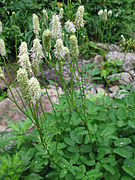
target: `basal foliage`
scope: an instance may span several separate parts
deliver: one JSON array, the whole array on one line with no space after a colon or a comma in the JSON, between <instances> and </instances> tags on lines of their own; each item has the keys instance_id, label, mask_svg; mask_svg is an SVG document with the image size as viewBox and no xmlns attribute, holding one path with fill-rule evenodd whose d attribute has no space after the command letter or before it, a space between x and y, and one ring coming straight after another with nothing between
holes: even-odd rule
<instances>
[{"instance_id":1,"label":"basal foliage","mask_svg":"<svg viewBox=\"0 0 135 180\"><path fill-rule=\"evenodd\" d=\"M76 94L75 102L78 110L79 110L79 115L75 107L72 112L68 111L68 107L66 97L62 96L60 99L60 104L55 106L57 114L57 121L54 121L55 117L55 113L50 114L46 113L43 115L47 117L47 120L40 118L40 123L42 123L43 131L43 137L46 141L47 150L46 151L40 143L37 132L35 129L28 131L28 130L31 125L29 118L25 123L9 124L13 131L9 134L1 136L0 145L1 143L1 149L0 178L8 179L12 171L12 177L16 176L20 179L49 179L53 180L62 179L72 180L77 179L92 180L96 179L117 180L121 179L123 180L127 179L131 180L135 178L135 154L134 150L135 138L135 121L134 117L135 115L134 111L135 105L135 92L133 92L123 100L118 99L112 100L107 97L97 98L96 100L86 99L84 104L82 106L80 96ZM15 166L16 170L12 170ZM10 172L8 175L7 170Z\"/></svg>"}]
</instances>

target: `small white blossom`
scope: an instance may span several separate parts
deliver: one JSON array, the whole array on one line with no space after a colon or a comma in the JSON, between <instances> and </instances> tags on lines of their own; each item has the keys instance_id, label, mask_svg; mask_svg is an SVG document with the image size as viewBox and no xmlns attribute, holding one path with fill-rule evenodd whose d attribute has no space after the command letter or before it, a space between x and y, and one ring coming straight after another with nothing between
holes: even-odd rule
<instances>
[{"instance_id":1,"label":"small white blossom","mask_svg":"<svg viewBox=\"0 0 135 180\"><path fill-rule=\"evenodd\" d=\"M0 55L2 56L6 56L5 44L3 40L4 39L0 39Z\"/></svg>"},{"instance_id":2,"label":"small white blossom","mask_svg":"<svg viewBox=\"0 0 135 180\"><path fill-rule=\"evenodd\" d=\"M40 99L41 95L41 90L40 85L38 81L35 77L32 77L29 81L29 86L28 84L29 91L30 97L31 95L30 101L31 103L36 104L36 102Z\"/></svg>"},{"instance_id":3,"label":"small white blossom","mask_svg":"<svg viewBox=\"0 0 135 180\"><path fill-rule=\"evenodd\" d=\"M63 37L62 36L62 28L59 16L57 15L53 15L50 25L51 25L51 33L53 38L56 39Z\"/></svg>"},{"instance_id":4,"label":"small white blossom","mask_svg":"<svg viewBox=\"0 0 135 180\"><path fill-rule=\"evenodd\" d=\"M112 14L112 10L109 10L108 12L108 16L110 16L111 18Z\"/></svg>"},{"instance_id":5,"label":"small white blossom","mask_svg":"<svg viewBox=\"0 0 135 180\"><path fill-rule=\"evenodd\" d=\"M35 14L33 14L33 30L36 36L40 35L39 34L40 28L39 19L37 15Z\"/></svg>"},{"instance_id":6,"label":"small white blossom","mask_svg":"<svg viewBox=\"0 0 135 180\"><path fill-rule=\"evenodd\" d=\"M68 21L65 23L65 28L68 33L75 33L76 29L74 24L72 22Z\"/></svg>"},{"instance_id":7,"label":"small white blossom","mask_svg":"<svg viewBox=\"0 0 135 180\"><path fill-rule=\"evenodd\" d=\"M59 17L61 20L63 18L63 14L64 10L63 8L60 8Z\"/></svg>"},{"instance_id":8,"label":"small white blossom","mask_svg":"<svg viewBox=\"0 0 135 180\"><path fill-rule=\"evenodd\" d=\"M84 27L84 22L83 18L84 10L84 6L79 6L78 10L77 11L75 20L75 24L78 29L81 27Z\"/></svg>"},{"instance_id":9,"label":"small white blossom","mask_svg":"<svg viewBox=\"0 0 135 180\"><path fill-rule=\"evenodd\" d=\"M125 38L122 34L121 36L123 44L124 43L126 42Z\"/></svg>"},{"instance_id":10,"label":"small white blossom","mask_svg":"<svg viewBox=\"0 0 135 180\"><path fill-rule=\"evenodd\" d=\"M31 50L32 64L32 66L36 73L38 73L39 69L39 64L41 60L44 56L42 49L42 44L41 46L40 41L37 37L35 40L34 38L33 45L33 46Z\"/></svg>"},{"instance_id":11,"label":"small white blossom","mask_svg":"<svg viewBox=\"0 0 135 180\"><path fill-rule=\"evenodd\" d=\"M2 22L0 20L0 36L2 32Z\"/></svg>"},{"instance_id":12,"label":"small white blossom","mask_svg":"<svg viewBox=\"0 0 135 180\"><path fill-rule=\"evenodd\" d=\"M62 39L57 39L54 52L56 58L60 60L64 59L65 57L65 51Z\"/></svg>"},{"instance_id":13,"label":"small white blossom","mask_svg":"<svg viewBox=\"0 0 135 180\"><path fill-rule=\"evenodd\" d=\"M102 16L104 12L103 10L100 10L98 13L99 16Z\"/></svg>"}]
</instances>

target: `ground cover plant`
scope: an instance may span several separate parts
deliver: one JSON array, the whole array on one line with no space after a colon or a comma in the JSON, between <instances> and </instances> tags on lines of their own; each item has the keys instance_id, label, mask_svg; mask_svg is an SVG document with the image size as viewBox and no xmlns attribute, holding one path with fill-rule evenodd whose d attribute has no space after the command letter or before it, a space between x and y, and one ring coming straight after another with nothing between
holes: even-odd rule
<instances>
[{"instance_id":1,"label":"ground cover plant","mask_svg":"<svg viewBox=\"0 0 135 180\"><path fill-rule=\"evenodd\" d=\"M80 1L75 3L70 1L66 1L59 2L55 1L54 4L58 3L61 8L56 9L49 15L45 8L41 11L42 15L37 13L35 9L32 15L30 25L32 28L30 39L24 38L19 44L16 20L16 13L12 11L12 17L14 33L14 54L15 60L18 65L16 71L11 63L8 54L8 50L4 42L3 29L2 22L0 25L0 31L1 35L0 44L0 50L1 60L11 82L12 86L6 82L3 67L0 67L0 78L6 85L11 95L9 98L20 110L27 117L25 121L20 121L16 123L8 122L11 131L0 133L0 179L5 180L11 179L16 180L20 179L28 180L33 179L38 180L42 179L53 180L63 179L68 180L76 179L93 180L112 180L130 180L135 179L135 110L135 91L131 90L123 100L118 98L112 99L108 96L100 95L93 97L87 94L88 90L86 84L90 74L96 84L97 81L103 82L107 87L109 84L107 77L116 73L121 72L122 65L119 60L114 63L105 60L105 54L109 49L109 44L112 37L112 27L107 31L104 24L109 22L113 14L112 10L100 9L97 14L101 26L97 26L100 30L98 36L102 43L100 47L88 39L86 28L88 28L87 15L84 6L80 5ZM54 82L58 98L60 103L53 103L48 91L47 83L44 74L44 67L52 68L55 75ZM84 68L83 64L83 58L81 69L79 65L79 55L80 53L88 58L98 53L103 59L101 67L97 67L93 62ZM123 35L120 47L126 53L134 50L134 40L125 40ZM43 102L44 97L49 100L52 109L50 113L44 111ZM69 69L70 75L68 82L64 79L63 64L67 62L67 69ZM14 87L24 108L21 108L13 94L12 87ZM75 14L70 10L78 5L77 10ZM12 79L11 70L16 74L16 79ZM62 89L62 93L59 93L58 82ZM42 77L42 84L39 83L39 77ZM104 42L106 42L106 51L103 47ZM2 92L0 97L4 98L5 94ZM39 7L42 9L42 2ZM89 2L85 2L87 7Z\"/></svg>"}]
</instances>

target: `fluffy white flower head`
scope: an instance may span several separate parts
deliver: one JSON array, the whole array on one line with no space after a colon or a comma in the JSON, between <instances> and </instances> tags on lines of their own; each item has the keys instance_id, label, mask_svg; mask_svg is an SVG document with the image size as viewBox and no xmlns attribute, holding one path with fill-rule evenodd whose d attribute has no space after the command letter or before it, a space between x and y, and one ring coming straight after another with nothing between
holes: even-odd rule
<instances>
[{"instance_id":1,"label":"fluffy white flower head","mask_svg":"<svg viewBox=\"0 0 135 180\"><path fill-rule=\"evenodd\" d=\"M76 30L75 26L72 22L68 21L65 23L65 28L68 33L73 33L74 34Z\"/></svg>"},{"instance_id":2,"label":"fluffy white flower head","mask_svg":"<svg viewBox=\"0 0 135 180\"><path fill-rule=\"evenodd\" d=\"M75 24L77 28L84 27L84 22L83 18L84 10L84 6L79 6L78 10L77 11L75 20Z\"/></svg>"},{"instance_id":3,"label":"fluffy white flower head","mask_svg":"<svg viewBox=\"0 0 135 180\"><path fill-rule=\"evenodd\" d=\"M40 41L37 37L35 40L34 38L33 45L33 46L31 50L32 63L33 69L34 69L37 74L39 70L39 64L41 60L44 56L42 49L42 44L41 46Z\"/></svg>"},{"instance_id":4,"label":"fluffy white flower head","mask_svg":"<svg viewBox=\"0 0 135 180\"><path fill-rule=\"evenodd\" d=\"M27 71L30 76L32 73L31 64L29 60L29 57L28 53L25 53L20 56L19 57L19 63L21 67Z\"/></svg>"},{"instance_id":5,"label":"fluffy white flower head","mask_svg":"<svg viewBox=\"0 0 135 180\"><path fill-rule=\"evenodd\" d=\"M30 100L31 103L36 104L36 102L40 99L41 95L41 90L40 85L38 81L35 77L32 77L29 81L29 86L28 84L29 89L29 93L31 97Z\"/></svg>"},{"instance_id":6,"label":"fluffy white flower head","mask_svg":"<svg viewBox=\"0 0 135 180\"><path fill-rule=\"evenodd\" d=\"M65 57L65 51L62 39L57 39L54 52L56 58L60 60L64 59Z\"/></svg>"},{"instance_id":7,"label":"fluffy white flower head","mask_svg":"<svg viewBox=\"0 0 135 180\"><path fill-rule=\"evenodd\" d=\"M110 16L111 18L112 14L112 10L109 10L108 12L108 16Z\"/></svg>"},{"instance_id":8,"label":"fluffy white flower head","mask_svg":"<svg viewBox=\"0 0 135 180\"><path fill-rule=\"evenodd\" d=\"M58 15L53 15L52 19L50 25L51 23L51 33L53 38L56 39L63 37L62 36L62 29L60 19Z\"/></svg>"},{"instance_id":9,"label":"fluffy white flower head","mask_svg":"<svg viewBox=\"0 0 135 180\"><path fill-rule=\"evenodd\" d=\"M2 32L2 22L0 20L0 36Z\"/></svg>"},{"instance_id":10,"label":"fluffy white flower head","mask_svg":"<svg viewBox=\"0 0 135 180\"><path fill-rule=\"evenodd\" d=\"M35 14L33 14L33 30L36 36L40 35L39 34L40 29L39 20L38 16Z\"/></svg>"},{"instance_id":11,"label":"fluffy white flower head","mask_svg":"<svg viewBox=\"0 0 135 180\"><path fill-rule=\"evenodd\" d=\"M19 53L18 57L19 57L25 53L28 53L27 44L26 42L22 42L19 48Z\"/></svg>"},{"instance_id":12,"label":"fluffy white flower head","mask_svg":"<svg viewBox=\"0 0 135 180\"><path fill-rule=\"evenodd\" d=\"M5 44L3 40L4 39L0 39L0 55L2 56L6 56Z\"/></svg>"},{"instance_id":13,"label":"fluffy white flower head","mask_svg":"<svg viewBox=\"0 0 135 180\"><path fill-rule=\"evenodd\" d=\"M98 12L99 17L100 16L102 16L104 12L102 9Z\"/></svg>"}]
</instances>

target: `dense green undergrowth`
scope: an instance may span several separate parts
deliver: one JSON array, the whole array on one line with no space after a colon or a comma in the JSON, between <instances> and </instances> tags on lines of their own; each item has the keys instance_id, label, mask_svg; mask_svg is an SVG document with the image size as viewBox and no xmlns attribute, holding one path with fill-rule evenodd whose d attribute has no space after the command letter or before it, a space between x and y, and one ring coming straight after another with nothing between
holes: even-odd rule
<instances>
[{"instance_id":1,"label":"dense green undergrowth","mask_svg":"<svg viewBox=\"0 0 135 180\"><path fill-rule=\"evenodd\" d=\"M135 92L131 92L125 99L116 99L112 100L108 97L97 98L96 100L86 99L83 105L81 106L79 95L76 95L75 101L79 114L74 107L71 112L69 112L65 96L60 97L60 104L55 106L57 114L57 121L55 121L55 113L45 113L47 120L40 118L40 123L42 123L43 129L43 137L46 141L46 145L47 149L45 150L41 144L38 133L33 127L30 131L31 123L29 119L24 122L19 122L16 124L11 123L10 126L13 131L1 136L0 143L1 154L0 155L0 179L4 180L13 179L46 179L50 180L65 179L69 180L80 179L84 179L92 180L96 179L117 180L133 180L135 177L135 121Z\"/></svg>"}]
</instances>

